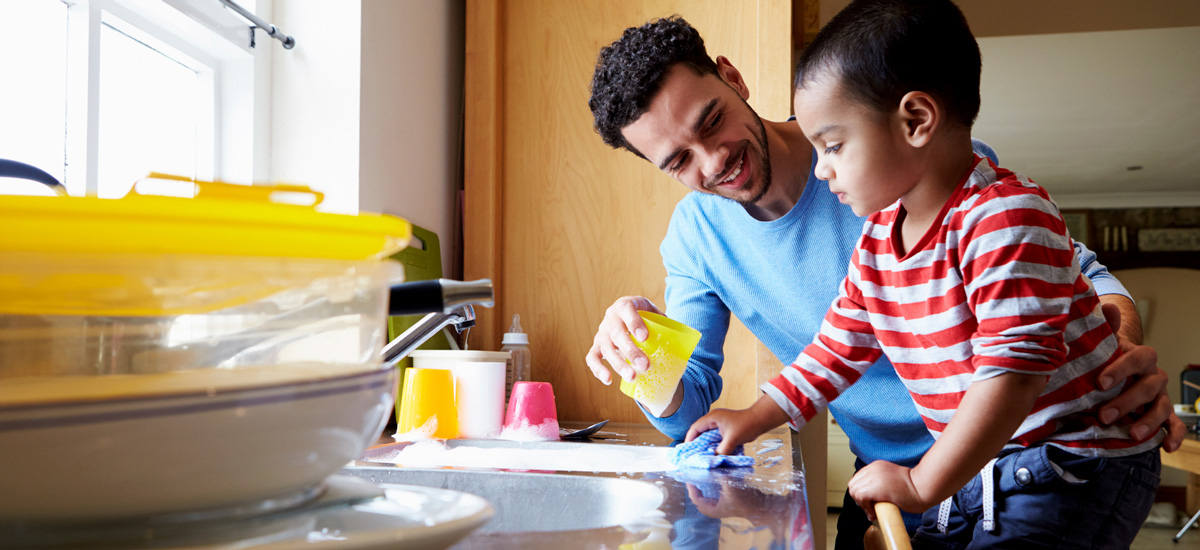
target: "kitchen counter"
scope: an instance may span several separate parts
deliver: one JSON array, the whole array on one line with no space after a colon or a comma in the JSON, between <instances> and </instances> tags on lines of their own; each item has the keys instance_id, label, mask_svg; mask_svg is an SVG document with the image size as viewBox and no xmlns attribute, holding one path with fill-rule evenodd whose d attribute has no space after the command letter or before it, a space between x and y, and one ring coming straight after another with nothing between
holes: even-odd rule
<instances>
[{"instance_id":1,"label":"kitchen counter","mask_svg":"<svg viewBox=\"0 0 1200 550\"><path fill-rule=\"evenodd\" d=\"M739 550L752 548L813 549L812 532L802 465L792 465L790 430L780 427L745 446L745 454L757 458L754 468L724 468L710 471L700 470L630 473L578 472L538 472L577 479L601 477L647 482L662 491L663 499L657 509L624 524L573 530L542 529L517 532L486 526L459 542L453 549L507 548L536 549L580 548L657 550L671 548ZM669 446L671 441L648 425L610 423L598 435L606 439L590 439L585 445ZM388 469L404 469L397 465L358 460L341 472L386 483ZM533 514L550 513L568 515L572 510L538 510L536 505L519 506L511 505L499 513L519 520ZM536 483L528 472L485 469L488 473L511 472L510 483ZM575 501L574 507L588 514L596 503ZM452 476L465 469L435 469L436 474ZM385 448L375 447L362 458L378 458ZM381 446L395 443L387 433L378 442ZM586 424L564 423L564 428L581 428ZM481 471L472 467L462 474ZM617 503L623 495L612 495Z\"/></svg>"}]
</instances>

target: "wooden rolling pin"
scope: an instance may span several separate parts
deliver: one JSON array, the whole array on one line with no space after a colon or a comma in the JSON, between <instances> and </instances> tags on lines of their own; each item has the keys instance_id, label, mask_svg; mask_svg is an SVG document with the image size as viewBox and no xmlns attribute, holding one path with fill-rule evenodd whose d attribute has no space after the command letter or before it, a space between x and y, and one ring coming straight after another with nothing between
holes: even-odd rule
<instances>
[{"instance_id":1,"label":"wooden rolling pin","mask_svg":"<svg viewBox=\"0 0 1200 550\"><path fill-rule=\"evenodd\" d=\"M911 541L903 521L900 510L896 505L889 502L877 502L874 507L876 519L875 525L869 528L865 537L864 544L867 549L892 550L912 550Z\"/></svg>"}]
</instances>

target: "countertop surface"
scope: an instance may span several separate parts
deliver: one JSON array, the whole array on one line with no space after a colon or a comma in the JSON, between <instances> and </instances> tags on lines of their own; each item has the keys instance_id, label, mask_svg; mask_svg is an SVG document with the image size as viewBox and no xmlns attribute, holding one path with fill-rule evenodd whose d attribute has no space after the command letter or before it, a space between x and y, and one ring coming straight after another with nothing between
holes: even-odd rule
<instances>
[{"instance_id":1,"label":"countertop surface","mask_svg":"<svg viewBox=\"0 0 1200 550\"><path fill-rule=\"evenodd\" d=\"M785 428L777 428L745 447L745 454L756 457L754 468L618 473L574 472L538 472L544 474L618 478L646 482L660 488L663 494L662 504L645 521L582 530L511 532L498 531L486 525L455 545L454 549L505 548L574 548L658 550L667 548L740 550L745 549L813 549L812 532L801 464L792 465L791 432ZM671 441L648 425L609 423L598 435L605 439L590 439L587 445L670 446ZM403 468L395 465L370 462L356 462L342 472L369 478L361 468ZM503 510L507 514L544 514L532 506L521 510ZM396 448L394 440L386 433L376 443ZM375 447L363 457L378 456L384 447ZM563 428L581 428L587 424L563 422ZM483 469L492 473L508 471Z\"/></svg>"}]
</instances>

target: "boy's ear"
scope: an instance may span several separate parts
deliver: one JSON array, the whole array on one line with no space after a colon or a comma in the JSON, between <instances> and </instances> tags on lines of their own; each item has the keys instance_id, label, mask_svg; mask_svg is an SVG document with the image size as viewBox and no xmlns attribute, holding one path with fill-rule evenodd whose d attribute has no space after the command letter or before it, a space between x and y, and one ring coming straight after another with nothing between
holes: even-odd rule
<instances>
[{"instance_id":1,"label":"boy's ear","mask_svg":"<svg viewBox=\"0 0 1200 550\"><path fill-rule=\"evenodd\" d=\"M942 114L939 104L928 93L916 91L907 93L901 98L898 109L898 114L905 140L913 147L919 148L929 143L941 122Z\"/></svg>"},{"instance_id":2,"label":"boy's ear","mask_svg":"<svg viewBox=\"0 0 1200 550\"><path fill-rule=\"evenodd\" d=\"M743 100L748 100L749 96L749 90L747 85L739 71L732 64L729 59L724 56L719 56L715 59L717 66L718 75L723 80L741 96Z\"/></svg>"}]
</instances>

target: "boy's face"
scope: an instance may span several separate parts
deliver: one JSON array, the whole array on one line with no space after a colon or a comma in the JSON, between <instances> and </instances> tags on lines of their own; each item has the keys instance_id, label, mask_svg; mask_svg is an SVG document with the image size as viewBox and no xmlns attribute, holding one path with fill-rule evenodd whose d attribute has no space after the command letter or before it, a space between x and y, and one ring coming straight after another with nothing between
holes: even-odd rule
<instances>
[{"instance_id":1,"label":"boy's face","mask_svg":"<svg viewBox=\"0 0 1200 550\"><path fill-rule=\"evenodd\" d=\"M771 176L766 134L760 119L745 102L742 93L714 74L699 75L690 67L678 64L669 71L660 90L640 117L623 129L622 134L629 143L663 171L693 190L723 196L749 206L761 199L770 186ZM721 70L726 71L733 68L722 60Z\"/></svg>"},{"instance_id":2,"label":"boy's face","mask_svg":"<svg viewBox=\"0 0 1200 550\"><path fill-rule=\"evenodd\" d=\"M813 173L820 179L828 180L830 191L836 194L840 202L849 205L857 216L865 216L886 208L901 198L916 182L909 160L903 153L906 149L902 124L895 115L879 112L851 98L842 90L839 78L825 70L806 82L804 88L796 90L794 104L796 119L802 131L814 146L818 159Z\"/></svg>"}]
</instances>

